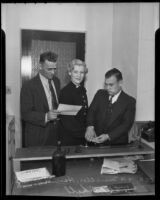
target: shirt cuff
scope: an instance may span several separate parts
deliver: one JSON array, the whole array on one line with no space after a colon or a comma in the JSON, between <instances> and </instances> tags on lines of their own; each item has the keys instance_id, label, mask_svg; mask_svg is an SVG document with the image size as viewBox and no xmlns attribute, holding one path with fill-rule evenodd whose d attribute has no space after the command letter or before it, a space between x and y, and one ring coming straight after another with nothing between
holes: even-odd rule
<instances>
[{"instance_id":1,"label":"shirt cuff","mask_svg":"<svg viewBox=\"0 0 160 200\"><path fill-rule=\"evenodd\" d=\"M87 126L87 128L90 128L94 129L94 126Z\"/></svg>"},{"instance_id":2,"label":"shirt cuff","mask_svg":"<svg viewBox=\"0 0 160 200\"><path fill-rule=\"evenodd\" d=\"M45 115L45 122L46 124L49 120L47 118L47 112Z\"/></svg>"},{"instance_id":3,"label":"shirt cuff","mask_svg":"<svg viewBox=\"0 0 160 200\"><path fill-rule=\"evenodd\" d=\"M108 135L110 134L106 134L108 138L109 142L111 140L110 136Z\"/></svg>"}]
</instances>

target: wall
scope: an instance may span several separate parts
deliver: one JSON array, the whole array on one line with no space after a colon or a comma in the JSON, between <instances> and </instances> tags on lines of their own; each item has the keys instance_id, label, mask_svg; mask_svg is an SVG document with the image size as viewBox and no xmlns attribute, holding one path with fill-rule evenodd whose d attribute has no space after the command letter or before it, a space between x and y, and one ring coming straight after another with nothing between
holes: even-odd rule
<instances>
[{"instance_id":1,"label":"wall","mask_svg":"<svg viewBox=\"0 0 160 200\"><path fill-rule=\"evenodd\" d=\"M155 93L155 31L158 29L159 25L159 4L157 3L141 3L140 6L140 13L139 34L139 49L138 70L137 92L137 108L136 119L141 121L146 120L154 120L155 118L155 109L154 105L155 99L154 97Z\"/></svg>"},{"instance_id":2,"label":"wall","mask_svg":"<svg viewBox=\"0 0 160 200\"><path fill-rule=\"evenodd\" d=\"M114 4L113 11L113 39L112 64L117 67L122 71L124 79L124 90L136 98L137 102L136 107L136 121L143 121L154 120L154 110L155 112L154 104L155 100L154 96L155 70L155 32L159 26L159 3L128 3L130 4L122 3L118 4Z\"/></svg>"},{"instance_id":3,"label":"wall","mask_svg":"<svg viewBox=\"0 0 160 200\"><path fill-rule=\"evenodd\" d=\"M1 4L1 28L4 30L6 30L6 14L7 16L6 9L6 5L5 4Z\"/></svg>"},{"instance_id":4,"label":"wall","mask_svg":"<svg viewBox=\"0 0 160 200\"><path fill-rule=\"evenodd\" d=\"M15 115L16 143L16 147L22 146L21 145L20 111L19 107L20 101L19 96L20 98L21 79L20 74L21 76L20 70L21 71L20 65L21 47L21 39L20 30L23 29L56 30L61 31L66 31L85 32L85 8L84 4L78 4L74 3L70 4L65 4L61 3L57 4L26 4L2 4L2 20L3 26L2 26L6 33L6 85L10 86L11 90L11 94L6 96L6 113L11 115Z\"/></svg>"},{"instance_id":5,"label":"wall","mask_svg":"<svg viewBox=\"0 0 160 200\"><path fill-rule=\"evenodd\" d=\"M20 100L19 102L20 90L20 41L20 37L19 20L20 16L16 6L10 7L8 6L6 9L6 31L5 29L6 35L6 85L10 87L11 91L11 94L6 95L6 113L10 115L14 115L15 117L15 130L16 144L18 147L21 139L20 119L19 110L19 106Z\"/></svg>"},{"instance_id":6,"label":"wall","mask_svg":"<svg viewBox=\"0 0 160 200\"><path fill-rule=\"evenodd\" d=\"M116 67L122 72L123 78L123 87L125 91L136 98L137 94L137 79L138 57L138 47L139 25L139 5L141 4L135 3L116 3L118 4L114 4L113 15L113 40L112 45L113 43L112 60L112 65Z\"/></svg>"},{"instance_id":7,"label":"wall","mask_svg":"<svg viewBox=\"0 0 160 200\"><path fill-rule=\"evenodd\" d=\"M159 3L141 3L132 7L130 3L121 7L117 4L110 3L104 4L99 4L95 3L91 4L80 4L76 3L68 4L59 3L55 4L30 4L2 4L2 26L6 33L6 85L11 86L11 94L6 96L6 108L7 114L15 115L16 141L16 145L18 148L21 144L21 138L19 100L21 84L20 70L21 42L20 29L30 29L66 31L86 32L86 62L89 69L88 78L86 83L86 87L88 92L89 104L98 88L102 88L104 80L104 73L114 65L118 65L120 64L125 76L125 89L134 96L137 96L137 107L136 120L154 120L154 32L159 23L158 13ZM138 81L131 82L130 73L127 72L128 63L133 77L134 72ZM128 33L123 23L123 19L129 27ZM123 60L125 53L129 56ZM115 32L119 30L120 36ZM132 30L132 26L136 29L137 30ZM139 23L137 27L137 19ZM118 25L119 22L122 26ZM138 36L138 43L137 40L137 34ZM136 70L134 71L134 66Z\"/></svg>"},{"instance_id":8,"label":"wall","mask_svg":"<svg viewBox=\"0 0 160 200\"><path fill-rule=\"evenodd\" d=\"M103 88L104 78L104 76L105 72L111 68L112 60L112 34L113 12L113 4L99 4L93 3L95 4L88 5L87 9L86 22L87 37L86 40L86 60L89 71L87 80L86 85L89 101L89 104L93 98L93 97L98 89Z\"/></svg>"},{"instance_id":9,"label":"wall","mask_svg":"<svg viewBox=\"0 0 160 200\"><path fill-rule=\"evenodd\" d=\"M85 6L84 4L72 3L66 3L68 4L63 3L59 3L55 4L51 3L44 4L46 3L30 4L26 4L18 5L21 16L20 23L20 27L23 28L33 29L46 30L56 30L67 31L84 32L85 30Z\"/></svg>"}]
</instances>

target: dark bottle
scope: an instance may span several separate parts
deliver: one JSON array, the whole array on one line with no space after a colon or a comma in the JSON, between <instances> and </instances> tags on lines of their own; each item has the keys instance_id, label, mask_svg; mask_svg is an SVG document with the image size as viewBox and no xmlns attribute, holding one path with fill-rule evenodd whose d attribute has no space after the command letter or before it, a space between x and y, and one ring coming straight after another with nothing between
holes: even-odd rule
<instances>
[{"instance_id":1,"label":"dark bottle","mask_svg":"<svg viewBox=\"0 0 160 200\"><path fill-rule=\"evenodd\" d=\"M61 150L61 143L59 140L57 146L56 152L55 150L52 156L52 174L58 177L59 176L63 176L65 175L66 167L66 163L65 152Z\"/></svg>"}]
</instances>

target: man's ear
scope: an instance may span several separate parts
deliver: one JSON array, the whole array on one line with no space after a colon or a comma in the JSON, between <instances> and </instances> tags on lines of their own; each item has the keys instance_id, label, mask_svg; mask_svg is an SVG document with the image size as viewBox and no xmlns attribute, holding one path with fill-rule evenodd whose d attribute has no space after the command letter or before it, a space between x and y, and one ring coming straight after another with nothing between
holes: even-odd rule
<instances>
[{"instance_id":1,"label":"man's ear","mask_svg":"<svg viewBox=\"0 0 160 200\"><path fill-rule=\"evenodd\" d=\"M123 80L120 80L119 82L119 86L122 87L123 83Z\"/></svg>"},{"instance_id":2,"label":"man's ear","mask_svg":"<svg viewBox=\"0 0 160 200\"><path fill-rule=\"evenodd\" d=\"M40 62L38 66L41 71L42 68L42 64Z\"/></svg>"},{"instance_id":3,"label":"man's ear","mask_svg":"<svg viewBox=\"0 0 160 200\"><path fill-rule=\"evenodd\" d=\"M69 76L71 76L71 72L68 72Z\"/></svg>"}]
</instances>

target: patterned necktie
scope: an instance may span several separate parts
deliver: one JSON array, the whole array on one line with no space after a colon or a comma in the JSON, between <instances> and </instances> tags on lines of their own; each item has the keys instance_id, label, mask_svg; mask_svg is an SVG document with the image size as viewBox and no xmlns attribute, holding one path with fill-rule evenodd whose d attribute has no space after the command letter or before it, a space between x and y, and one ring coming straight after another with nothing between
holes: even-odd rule
<instances>
[{"instance_id":1,"label":"patterned necktie","mask_svg":"<svg viewBox=\"0 0 160 200\"><path fill-rule=\"evenodd\" d=\"M107 110L106 108L106 110L104 119L102 127L103 127L102 130L102 132L106 132L108 128L108 126L110 122L112 111L112 100L113 96L110 96L108 100Z\"/></svg>"},{"instance_id":2,"label":"patterned necktie","mask_svg":"<svg viewBox=\"0 0 160 200\"><path fill-rule=\"evenodd\" d=\"M112 100L113 96L110 96L108 106L108 114L111 114L112 112Z\"/></svg>"},{"instance_id":3,"label":"patterned necktie","mask_svg":"<svg viewBox=\"0 0 160 200\"><path fill-rule=\"evenodd\" d=\"M52 99L52 107L53 109L57 109L58 105L55 94L53 87L51 83L51 81L52 80L48 79L48 82L51 93Z\"/></svg>"}]
</instances>

